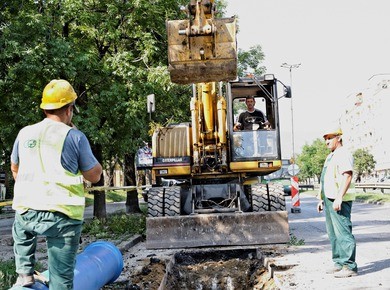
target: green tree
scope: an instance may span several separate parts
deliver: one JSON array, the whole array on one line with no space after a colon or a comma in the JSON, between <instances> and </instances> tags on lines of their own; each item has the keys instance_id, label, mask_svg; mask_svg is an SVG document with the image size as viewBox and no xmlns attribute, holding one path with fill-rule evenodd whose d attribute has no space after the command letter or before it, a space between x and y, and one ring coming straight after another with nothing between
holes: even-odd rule
<instances>
[{"instance_id":1,"label":"green tree","mask_svg":"<svg viewBox=\"0 0 390 290\"><path fill-rule=\"evenodd\" d=\"M311 145L305 144L302 149L302 153L298 155L297 159L297 163L301 170L299 176L303 179L309 178L316 177L319 182L321 174L322 169L326 158L330 151L326 148L325 143L322 139L316 139Z\"/></svg>"},{"instance_id":2,"label":"green tree","mask_svg":"<svg viewBox=\"0 0 390 290\"><path fill-rule=\"evenodd\" d=\"M368 175L374 170L376 162L373 156L368 150L364 149L358 149L353 153L354 161L354 168L356 176L356 180L360 180L363 175Z\"/></svg>"},{"instance_id":3,"label":"green tree","mask_svg":"<svg viewBox=\"0 0 390 290\"><path fill-rule=\"evenodd\" d=\"M127 186L134 184L134 154L143 141L150 141L149 128L150 119L146 106L146 96L152 93L156 94L156 113L152 114L152 121L163 124L170 120L174 122L181 122L190 120L189 102L191 95L191 87L174 85L170 81L167 66L167 42L165 22L168 19L182 19L186 17L180 10L178 6L188 4L188 0L168 0L142 1L126 0L121 1L105 0L29 1L7 0L0 4L0 151L1 162L8 171L10 162L9 158L16 135L21 128L42 119L43 114L39 107L42 90L51 79L60 78L67 79L74 87L79 97L77 103L80 109L80 114L74 116L74 124L87 135L95 154L109 173L116 161L125 166ZM251 67L257 69L262 56L260 47L247 53L240 51L244 69ZM97 215L104 216L104 193L95 192ZM223 0L219 7L222 14L226 4ZM137 202L137 196L131 196Z\"/></svg>"},{"instance_id":4,"label":"green tree","mask_svg":"<svg viewBox=\"0 0 390 290\"><path fill-rule=\"evenodd\" d=\"M266 71L266 70L265 66L260 65L264 59L265 56L260 45L256 45L251 47L248 51L241 50L243 49L238 49L238 76L244 76L248 74L248 73L256 75L263 75Z\"/></svg>"},{"instance_id":5,"label":"green tree","mask_svg":"<svg viewBox=\"0 0 390 290\"><path fill-rule=\"evenodd\" d=\"M189 115L188 104L189 87L180 87L170 84L167 70L165 24L165 19L179 19L179 5L186 1L167 0L161 1L83 1L79 0L59 1L21 1L11 0L2 4L0 34L0 93L2 101L0 105L0 151L7 165L13 142L18 131L25 125L36 122L43 116L39 106L42 89L49 80L56 78L64 78L71 82L79 96L78 104L82 112L74 118L74 123L88 136L95 153L107 169L112 164L112 160L124 160L125 155L133 156L141 141L149 138L148 131L149 116L146 112L146 94L156 93L158 115L153 117L162 121L171 118L179 120ZM100 194L96 193L97 200Z\"/></svg>"}]
</instances>

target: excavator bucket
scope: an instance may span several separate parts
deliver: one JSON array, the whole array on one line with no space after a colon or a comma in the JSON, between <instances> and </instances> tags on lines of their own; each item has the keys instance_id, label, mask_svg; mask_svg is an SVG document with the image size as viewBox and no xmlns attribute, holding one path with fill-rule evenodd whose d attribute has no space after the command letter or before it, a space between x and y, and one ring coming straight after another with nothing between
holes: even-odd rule
<instances>
[{"instance_id":1,"label":"excavator bucket","mask_svg":"<svg viewBox=\"0 0 390 290\"><path fill-rule=\"evenodd\" d=\"M151 217L147 218L146 234L147 238L146 243L146 247L151 249L166 248L185 248L215 246L228 246L251 245L286 243L289 241L289 231L287 211L266 211L263 212L229 213L221 214L205 214L181 216L161 217Z\"/></svg>"},{"instance_id":2,"label":"excavator bucket","mask_svg":"<svg viewBox=\"0 0 390 290\"><path fill-rule=\"evenodd\" d=\"M188 32L190 25L189 20L175 20L167 21L168 45L168 54L169 70L172 82L179 84L184 84L206 82L210 82L227 81L236 79L237 73L237 60L236 31L236 18L229 18L213 19L214 33L195 36Z\"/></svg>"}]
</instances>

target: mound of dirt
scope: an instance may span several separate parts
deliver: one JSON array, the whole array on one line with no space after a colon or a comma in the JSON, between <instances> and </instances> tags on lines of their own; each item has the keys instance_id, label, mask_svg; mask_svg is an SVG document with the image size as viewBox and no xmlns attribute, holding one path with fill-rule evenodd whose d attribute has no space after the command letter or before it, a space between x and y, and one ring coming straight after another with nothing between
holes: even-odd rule
<instances>
[{"instance_id":1,"label":"mound of dirt","mask_svg":"<svg viewBox=\"0 0 390 290\"><path fill-rule=\"evenodd\" d=\"M175 254L174 258L168 268L166 278L165 289L179 290L184 289L240 289L244 290L248 289L278 289L264 266L262 260L257 258L256 250L245 250L213 251L183 252Z\"/></svg>"}]
</instances>

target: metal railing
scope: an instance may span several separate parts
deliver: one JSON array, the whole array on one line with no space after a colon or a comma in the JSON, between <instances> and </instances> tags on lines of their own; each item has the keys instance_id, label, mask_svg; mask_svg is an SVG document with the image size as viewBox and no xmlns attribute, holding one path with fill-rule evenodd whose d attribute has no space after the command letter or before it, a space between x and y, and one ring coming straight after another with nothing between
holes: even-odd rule
<instances>
[{"instance_id":1,"label":"metal railing","mask_svg":"<svg viewBox=\"0 0 390 290\"><path fill-rule=\"evenodd\" d=\"M373 183L355 183L355 188L363 189L363 192L366 192L367 189L371 189L373 190L380 189L383 194L385 189L390 189L390 183L386 183L376 182Z\"/></svg>"},{"instance_id":2,"label":"metal railing","mask_svg":"<svg viewBox=\"0 0 390 290\"><path fill-rule=\"evenodd\" d=\"M94 191L104 191L117 190L132 191L138 189L136 188L141 188L143 189L149 187L147 186L138 186L140 187L134 186L95 186L93 187L89 187L85 188L86 193L87 192Z\"/></svg>"},{"instance_id":3,"label":"metal railing","mask_svg":"<svg viewBox=\"0 0 390 290\"><path fill-rule=\"evenodd\" d=\"M312 184L299 184L299 189L308 190L314 190L315 188L316 187Z\"/></svg>"}]
</instances>

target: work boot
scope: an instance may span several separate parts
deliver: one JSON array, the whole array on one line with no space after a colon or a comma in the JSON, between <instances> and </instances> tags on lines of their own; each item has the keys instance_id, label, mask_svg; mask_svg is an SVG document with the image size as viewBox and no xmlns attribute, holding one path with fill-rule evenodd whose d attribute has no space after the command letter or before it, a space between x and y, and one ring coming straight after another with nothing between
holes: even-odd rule
<instances>
[{"instance_id":1,"label":"work boot","mask_svg":"<svg viewBox=\"0 0 390 290\"><path fill-rule=\"evenodd\" d=\"M41 273L35 270L33 276L34 280L39 282L47 286L49 286L49 280Z\"/></svg>"},{"instance_id":2,"label":"work boot","mask_svg":"<svg viewBox=\"0 0 390 290\"><path fill-rule=\"evenodd\" d=\"M333 267L326 270L326 274L333 274L342 270L342 266L337 264L336 263Z\"/></svg>"},{"instance_id":3,"label":"work boot","mask_svg":"<svg viewBox=\"0 0 390 290\"><path fill-rule=\"evenodd\" d=\"M19 274L19 275L16 282L13 286L19 286L26 287L31 286L35 283L35 279L34 279L33 275L29 274Z\"/></svg>"},{"instance_id":4,"label":"work boot","mask_svg":"<svg viewBox=\"0 0 390 290\"><path fill-rule=\"evenodd\" d=\"M349 277L356 276L358 275L357 270L353 270L346 266L344 266L341 270L335 273L334 276L336 278L345 278Z\"/></svg>"}]
</instances>

